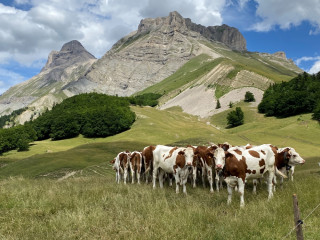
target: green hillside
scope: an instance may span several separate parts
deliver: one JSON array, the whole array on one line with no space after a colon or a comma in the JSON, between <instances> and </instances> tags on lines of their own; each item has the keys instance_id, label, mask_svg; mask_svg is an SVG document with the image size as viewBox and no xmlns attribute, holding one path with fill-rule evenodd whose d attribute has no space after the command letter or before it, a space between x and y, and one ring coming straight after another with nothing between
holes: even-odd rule
<instances>
[{"instance_id":1,"label":"green hillside","mask_svg":"<svg viewBox=\"0 0 320 240\"><path fill-rule=\"evenodd\" d=\"M220 57L215 59L206 54L202 54L193 58L186 63L173 74L160 82L149 87L139 92L139 94L148 93L158 93L163 94L165 99L173 97L189 87L195 86L199 84L199 80L219 65L226 66L230 68L229 72L225 75L221 75L218 79L212 79L210 80L216 83L207 85L208 89L212 87L218 88L222 86L224 94L231 90L230 85L234 81L236 76L240 71L245 70L252 72L276 82L288 81L294 77L296 77L301 70L292 63L282 59L272 58L271 55L265 56L258 53L250 52L243 52L232 51L216 43L205 42L202 43L220 55ZM257 82L253 86L264 90L269 86L262 86ZM252 86L252 82L247 84L243 85Z\"/></svg>"},{"instance_id":2,"label":"green hillside","mask_svg":"<svg viewBox=\"0 0 320 240\"><path fill-rule=\"evenodd\" d=\"M1 164L0 173L0 209L1 213L0 236L4 239L122 239L160 239L168 237L168 231L173 238L182 239L228 239L275 239L282 238L293 228L292 199L293 192L298 195L301 214L304 224L304 235L306 239L317 239L320 233L319 209L305 219L319 202L320 194L318 188L320 176L319 158L320 140L320 125L312 120L309 114L284 119L266 118L248 103L239 103L245 114L245 125L232 129L224 129L226 112L211 117L211 124L201 121L196 117L185 114L178 108L162 111L149 107L132 107L138 118L131 129L115 136L97 139L78 138L58 141L48 141L34 142L29 153L11 151L0 157ZM227 206L227 192L225 187L218 193L210 194L208 188L202 188L201 183L194 189L187 185L188 195L178 194L166 183L164 189L153 190L150 184L116 184L114 172L109 163L121 150L139 150L150 144L168 144L172 145L205 144L209 141L217 143L227 141L233 144L260 143L272 143L280 146L292 146L306 159L306 163L296 168L294 183L286 181L282 190L279 186L272 200L267 201L267 193L265 184L258 185L257 195L252 194L252 182L247 183L245 193L246 209L239 209L239 195L234 193L232 205ZM294 232L287 239L295 239ZM67 174L70 178L62 180Z\"/></svg>"},{"instance_id":3,"label":"green hillside","mask_svg":"<svg viewBox=\"0 0 320 240\"><path fill-rule=\"evenodd\" d=\"M0 157L1 164L8 164L4 167L0 168L0 176L21 175L35 177L66 168L73 170L78 170L91 165L104 163L107 159L111 159L121 150L140 150L145 146L153 144L183 145L190 144L196 145L203 144L208 144L209 142L220 143L226 141L235 145L244 145L248 143L257 144L270 143L280 146L290 146L295 148L304 158L317 158L320 145L320 125L315 121L311 119L311 114L301 115L284 119L279 119L272 117L265 117L261 114L258 114L256 108L250 107L250 103L241 103L237 105L243 109L245 116L245 124L236 128L230 129L225 129L226 125L226 115L230 110L216 115L211 118L211 124L200 120L196 117L181 112L180 108L173 108L166 111L162 111L149 107L132 107L138 118L130 130L114 136L106 138L89 139L81 137L73 139L57 141L51 141L49 140L34 142L30 148L30 151L24 152L11 151Z\"/></svg>"}]
</instances>

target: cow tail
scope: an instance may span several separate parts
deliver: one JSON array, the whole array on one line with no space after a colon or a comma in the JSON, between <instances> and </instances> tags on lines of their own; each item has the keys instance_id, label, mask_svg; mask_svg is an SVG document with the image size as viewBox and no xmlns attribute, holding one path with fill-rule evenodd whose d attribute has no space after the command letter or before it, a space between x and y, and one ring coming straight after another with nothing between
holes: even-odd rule
<instances>
[{"instance_id":1,"label":"cow tail","mask_svg":"<svg viewBox=\"0 0 320 240\"><path fill-rule=\"evenodd\" d=\"M278 176L285 178L287 178L286 174L285 176L281 171L280 172L276 166L275 165L275 174Z\"/></svg>"}]
</instances>

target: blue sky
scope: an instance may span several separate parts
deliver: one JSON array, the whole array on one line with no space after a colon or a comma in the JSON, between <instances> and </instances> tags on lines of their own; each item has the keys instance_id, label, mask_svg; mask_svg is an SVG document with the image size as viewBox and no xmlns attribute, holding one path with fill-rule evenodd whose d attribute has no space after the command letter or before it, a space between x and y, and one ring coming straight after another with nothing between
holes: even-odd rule
<instances>
[{"instance_id":1,"label":"blue sky","mask_svg":"<svg viewBox=\"0 0 320 240\"><path fill-rule=\"evenodd\" d=\"M272 53L283 50L289 58L293 59L298 66L307 72L314 73L320 71L320 0L190 0L134 0L29 0L0 0L0 95L12 86L26 80L39 73L41 69L45 64L49 53L53 50L60 50L63 44L71 40L79 40L89 52L99 58L105 54L112 46L119 39L132 31L136 30L141 19L148 17L159 17L166 16L172 11L178 11L184 18L190 18L193 22L208 26L225 24L238 28L247 40L247 50L254 51Z\"/></svg>"}]
</instances>

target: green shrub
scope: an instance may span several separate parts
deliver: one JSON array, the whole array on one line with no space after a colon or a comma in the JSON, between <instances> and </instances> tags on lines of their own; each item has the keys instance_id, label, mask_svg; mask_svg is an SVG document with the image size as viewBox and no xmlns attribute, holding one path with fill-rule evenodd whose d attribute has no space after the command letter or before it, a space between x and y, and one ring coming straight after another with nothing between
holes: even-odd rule
<instances>
[{"instance_id":1,"label":"green shrub","mask_svg":"<svg viewBox=\"0 0 320 240\"><path fill-rule=\"evenodd\" d=\"M245 94L245 98L244 101L247 102L254 102L255 100L253 93L249 91L248 90Z\"/></svg>"},{"instance_id":2,"label":"green shrub","mask_svg":"<svg viewBox=\"0 0 320 240\"><path fill-rule=\"evenodd\" d=\"M228 127L235 127L243 124L244 122L244 114L241 108L239 107L235 107L237 108L229 113L228 112L227 119Z\"/></svg>"}]
</instances>

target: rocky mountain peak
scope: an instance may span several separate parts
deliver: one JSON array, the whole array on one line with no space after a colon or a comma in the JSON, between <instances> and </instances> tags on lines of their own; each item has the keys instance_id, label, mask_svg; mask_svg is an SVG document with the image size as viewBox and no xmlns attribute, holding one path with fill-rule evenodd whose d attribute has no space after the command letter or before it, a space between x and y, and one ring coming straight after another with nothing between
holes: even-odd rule
<instances>
[{"instance_id":1,"label":"rocky mountain peak","mask_svg":"<svg viewBox=\"0 0 320 240\"><path fill-rule=\"evenodd\" d=\"M85 49L80 42L76 40L73 40L69 42L64 44L61 49L60 51L62 51L77 52L86 51Z\"/></svg>"},{"instance_id":2,"label":"rocky mountain peak","mask_svg":"<svg viewBox=\"0 0 320 240\"><path fill-rule=\"evenodd\" d=\"M212 26L206 27L200 24L196 24L192 22L190 18L183 18L178 12L174 11L175 12L170 12L168 17L156 18L155 19L149 18L143 19L140 23L138 29L138 33L154 31L160 29L167 32L174 31L178 31L184 35L188 35L188 32L192 31L196 32L206 38L215 41L223 43L229 47L234 50L242 51L246 51L246 41L242 34L239 31L239 30L233 27L229 27L228 25L224 24L221 26Z\"/></svg>"},{"instance_id":3,"label":"rocky mountain peak","mask_svg":"<svg viewBox=\"0 0 320 240\"><path fill-rule=\"evenodd\" d=\"M272 55L279 58L286 60L287 60L287 58L285 52L281 51L279 51L273 54Z\"/></svg>"},{"instance_id":4,"label":"rocky mountain peak","mask_svg":"<svg viewBox=\"0 0 320 240\"><path fill-rule=\"evenodd\" d=\"M76 40L73 40L64 44L62 47L60 51L52 51L49 55L47 62L45 66L41 71L42 72L49 70L52 70L53 68L60 67L64 68L75 64L85 62L91 59L96 59L95 57L84 48L80 42Z\"/></svg>"}]
</instances>

